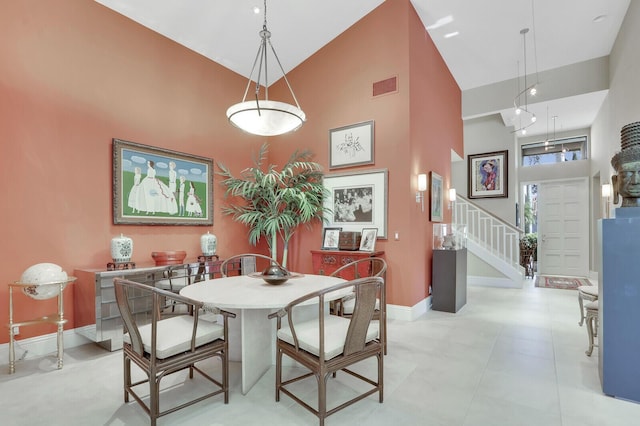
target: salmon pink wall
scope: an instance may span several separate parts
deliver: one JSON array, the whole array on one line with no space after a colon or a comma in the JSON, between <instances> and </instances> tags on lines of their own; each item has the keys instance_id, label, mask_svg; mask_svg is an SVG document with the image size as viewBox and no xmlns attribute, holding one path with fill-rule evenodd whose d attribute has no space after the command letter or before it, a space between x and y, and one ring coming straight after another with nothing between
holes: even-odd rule
<instances>
[{"instance_id":1,"label":"salmon pink wall","mask_svg":"<svg viewBox=\"0 0 640 426\"><path fill-rule=\"evenodd\" d=\"M109 244L112 237L122 233L135 239L133 260L140 265L151 264L150 251L171 249L186 250L190 261L200 253L199 236L209 229L218 236L221 257L251 249L246 240L246 228L221 215L223 190L217 178L214 187L214 227L112 225L112 137L203 156L226 163L235 173L246 167L264 139L244 134L228 124L224 112L245 91L246 79L96 3L83 0L61 0L54 2L27 0L7 4L0 16L0 126L3 145L0 167L5 203L0 229L9 256L5 256L0 273L3 283L13 282L31 264L54 261L71 274L76 269L101 268L110 261ZM431 251L431 223L415 202L416 173L437 170L448 184L451 147L462 155L460 93L408 0L388 0L287 75L309 120L298 132L270 139L270 161L282 165L295 149L311 148L320 164L328 165L328 129L368 120L375 120L375 165L338 170L362 171L385 168L389 170L388 239L378 241L377 248L385 250L389 268L388 303L411 307L429 295ZM321 225L301 230L292 242L289 260L293 270L312 272L310 250L320 248ZM54 312L55 301L36 302L22 297L17 304L18 320ZM372 83L397 76L398 92L372 97ZM65 291L66 328L74 328L73 285ZM21 329L21 339L54 331L48 326ZM0 318L8 318L7 287L0 287ZM271 89L273 100L287 93L281 81Z\"/></svg>"},{"instance_id":2,"label":"salmon pink wall","mask_svg":"<svg viewBox=\"0 0 640 426\"><path fill-rule=\"evenodd\" d=\"M444 202L443 223L451 223L451 212L448 208L448 190L451 186L451 149L463 158L463 130L461 106L461 92L459 88L416 13L412 13L409 26L410 40L409 44L411 61L410 74L410 110L411 122L410 126L411 178L415 181L417 174L434 172L443 177ZM410 286L413 298L420 297L425 289L420 289L417 283L424 282L431 283L433 223L429 221L429 208L425 206L425 212L417 215L412 222L415 226L415 235L419 235L423 238L414 238L408 251L416 256L413 260L418 267L410 270L411 281L417 285ZM425 192L425 203L429 198L429 194Z\"/></svg>"},{"instance_id":3,"label":"salmon pink wall","mask_svg":"<svg viewBox=\"0 0 640 426\"><path fill-rule=\"evenodd\" d=\"M1 152L0 176L4 184L2 192L5 201L0 228L4 247L0 283L0 319L4 324L8 319L8 283L17 280L28 266L42 262L58 263L71 275L76 268L104 268L111 259L109 248L111 238L122 233L134 239L133 260L139 265L152 264L150 253L155 250L187 250L187 260L194 260L200 252L199 236L209 230L218 236L221 257L249 250L245 228L220 214L223 190L216 179L214 187L214 226L144 226L114 225L112 218L112 137L221 160L237 171L249 165L248 151L260 145L262 139L246 135L229 125L225 116L226 107L239 100L246 83L244 78L92 1L80 0L60 0L55 2L25 1L6 3L0 16L0 119ZM18 294L16 298L16 320L23 320L55 312L55 300L37 302ZM73 284L64 293L67 328L74 327ZM50 325L21 328L21 338L54 332ZM0 343L8 341L7 334L2 333Z\"/></svg>"},{"instance_id":4,"label":"salmon pink wall","mask_svg":"<svg viewBox=\"0 0 640 426\"><path fill-rule=\"evenodd\" d=\"M447 187L450 174L450 149L462 153L462 128L460 91L435 47L409 0L387 0L377 8L287 75L309 121L295 133L271 139L272 160L284 162L296 147L309 147L316 155L316 160L328 169L328 129L368 120L375 120L375 165L342 169L338 172L361 171L385 168L389 171L388 223L387 240L377 240L376 248L384 251L389 267L387 275L387 301L394 305L412 306L426 298L431 280L431 227L428 211L422 212L415 200L417 174L434 170L442 176ZM311 231L301 231L292 241L290 260L294 269L308 271L312 270L310 250L320 248L322 227L316 225ZM372 97L372 83L396 76L398 83L398 92ZM289 94L281 82L272 91L281 99Z\"/></svg>"}]
</instances>

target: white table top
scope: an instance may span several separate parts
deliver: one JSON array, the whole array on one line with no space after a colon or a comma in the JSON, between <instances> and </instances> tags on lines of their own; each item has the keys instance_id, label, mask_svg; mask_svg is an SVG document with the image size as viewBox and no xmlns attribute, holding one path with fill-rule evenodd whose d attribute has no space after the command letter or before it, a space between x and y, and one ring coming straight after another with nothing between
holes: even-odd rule
<instances>
[{"instance_id":1,"label":"white table top","mask_svg":"<svg viewBox=\"0 0 640 426\"><path fill-rule=\"evenodd\" d=\"M267 309L282 308L292 301L307 294L346 281L340 278L320 275L305 274L301 277L293 278L284 283L277 285L268 284L261 279L246 275L212 279L192 284L180 290L180 294L195 300L213 304L220 308L251 309ZM341 297L349 293L351 289L347 288L332 297L327 297L327 301Z\"/></svg>"}]
</instances>

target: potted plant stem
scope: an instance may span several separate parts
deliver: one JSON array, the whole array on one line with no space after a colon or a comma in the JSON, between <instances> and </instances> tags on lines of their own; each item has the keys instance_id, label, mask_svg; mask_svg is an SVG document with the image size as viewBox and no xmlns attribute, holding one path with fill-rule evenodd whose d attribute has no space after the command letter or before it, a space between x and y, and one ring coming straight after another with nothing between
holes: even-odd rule
<instances>
[{"instance_id":1,"label":"potted plant stem","mask_svg":"<svg viewBox=\"0 0 640 426\"><path fill-rule=\"evenodd\" d=\"M294 152L286 164L278 171L273 163L265 167L264 163L268 152L268 146L265 142L261 147L257 158L253 160L254 165L243 170L236 178L224 164L218 162L219 175L223 177L222 185L226 187L225 197L235 197L240 200L236 204L231 203L221 211L249 227L249 242L255 246L262 236L266 238L273 259L277 260L278 239L283 241L283 255L281 265L286 268L289 241L301 224L309 225L314 221L323 221L323 198L327 192L322 182L323 175L322 165L312 161L313 154L307 150Z\"/></svg>"}]
</instances>

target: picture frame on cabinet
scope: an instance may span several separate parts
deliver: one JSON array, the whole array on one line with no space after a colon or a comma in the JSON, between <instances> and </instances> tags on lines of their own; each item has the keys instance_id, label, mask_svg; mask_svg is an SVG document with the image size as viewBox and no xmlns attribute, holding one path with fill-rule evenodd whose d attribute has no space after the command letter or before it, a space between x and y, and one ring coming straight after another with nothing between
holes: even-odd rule
<instances>
[{"instance_id":1,"label":"picture frame on cabinet","mask_svg":"<svg viewBox=\"0 0 640 426\"><path fill-rule=\"evenodd\" d=\"M341 227L327 227L329 228L324 228L323 233L323 237L322 250L335 250L339 249L339 234L342 229Z\"/></svg>"},{"instance_id":2,"label":"picture frame on cabinet","mask_svg":"<svg viewBox=\"0 0 640 426\"><path fill-rule=\"evenodd\" d=\"M329 131L329 169L333 169L363 165L374 164L374 121L372 120L328 130Z\"/></svg>"},{"instance_id":3,"label":"picture frame on cabinet","mask_svg":"<svg viewBox=\"0 0 640 426\"><path fill-rule=\"evenodd\" d=\"M327 197L323 200L324 218L328 227L342 227L343 231L361 232L363 228L378 228L377 238L387 239L388 183L388 169L375 169L365 171L336 173L324 175L323 183L328 192Z\"/></svg>"},{"instance_id":4,"label":"picture frame on cabinet","mask_svg":"<svg viewBox=\"0 0 640 426\"><path fill-rule=\"evenodd\" d=\"M375 246L377 235L377 228L363 228L361 234L361 240L360 244L359 251L374 252L375 250Z\"/></svg>"},{"instance_id":5,"label":"picture frame on cabinet","mask_svg":"<svg viewBox=\"0 0 640 426\"><path fill-rule=\"evenodd\" d=\"M506 198L508 195L508 150L479 154L468 155L468 198L472 199L487 198Z\"/></svg>"},{"instance_id":6,"label":"picture frame on cabinet","mask_svg":"<svg viewBox=\"0 0 640 426\"><path fill-rule=\"evenodd\" d=\"M444 206L443 197L443 182L442 177L438 174L432 171L430 174L430 218L431 222L442 222L443 218L443 210Z\"/></svg>"},{"instance_id":7,"label":"picture frame on cabinet","mask_svg":"<svg viewBox=\"0 0 640 426\"><path fill-rule=\"evenodd\" d=\"M213 225L213 159L155 147L113 138L113 224L150 225Z\"/></svg>"}]
</instances>

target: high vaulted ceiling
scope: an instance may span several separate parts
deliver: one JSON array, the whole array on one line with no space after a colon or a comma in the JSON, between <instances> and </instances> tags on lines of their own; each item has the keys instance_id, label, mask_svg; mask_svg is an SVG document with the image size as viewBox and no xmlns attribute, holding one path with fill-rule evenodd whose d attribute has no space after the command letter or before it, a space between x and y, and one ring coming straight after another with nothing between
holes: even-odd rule
<instances>
[{"instance_id":1,"label":"high vaulted ceiling","mask_svg":"<svg viewBox=\"0 0 640 426\"><path fill-rule=\"evenodd\" d=\"M523 76L523 40L519 30L530 27L530 36L527 40L527 74L551 69L609 55L629 4L630 0L410 0L461 89L465 90ZM263 24L263 0L95 0L100 3L244 76L249 76L260 40L258 33ZM320 1L298 0L267 0L267 23L272 35L271 39L285 71L293 69L379 5L384 0L326 0ZM604 98L603 94L592 94L584 98L559 100L537 105L536 114L542 118L528 134L542 134L545 130L544 110L549 108L563 130L590 126ZM459 34L448 38L444 36L455 32ZM259 13L254 13L254 7L259 7Z\"/></svg>"}]
</instances>

